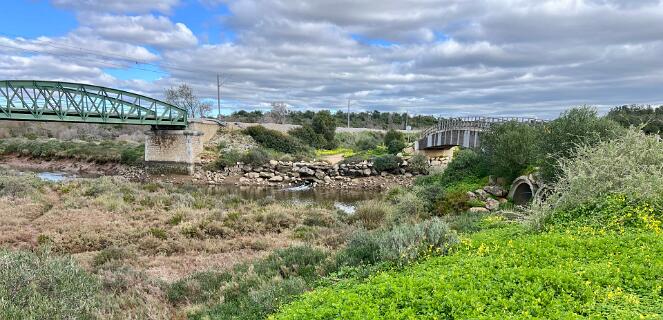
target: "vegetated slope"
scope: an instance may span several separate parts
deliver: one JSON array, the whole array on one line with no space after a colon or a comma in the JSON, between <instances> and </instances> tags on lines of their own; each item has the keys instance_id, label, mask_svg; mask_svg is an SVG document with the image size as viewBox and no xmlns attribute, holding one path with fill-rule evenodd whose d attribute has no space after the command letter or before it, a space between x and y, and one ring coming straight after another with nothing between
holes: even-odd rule
<instances>
[{"instance_id":1,"label":"vegetated slope","mask_svg":"<svg viewBox=\"0 0 663 320\"><path fill-rule=\"evenodd\" d=\"M653 136L647 136L635 130L630 130L622 137L590 147L580 147L574 157L561 161L559 178L553 186L554 193L534 207L534 215L529 226L517 224L484 230L462 239L452 255L430 259L402 270L393 270L378 274L365 281L345 281L312 292L280 310L272 319L325 319L482 318L567 318L660 319L663 315L663 190L663 143ZM484 219L493 220L498 216L490 216Z\"/></svg>"},{"instance_id":2,"label":"vegetated slope","mask_svg":"<svg viewBox=\"0 0 663 320\"><path fill-rule=\"evenodd\" d=\"M379 274L365 282L345 282L307 294L300 300L284 308L274 319L394 319L427 318L465 319L472 318L556 318L609 317L617 319L632 319L642 317L655 319L663 315L663 278L663 237L653 232L618 234L614 233L596 234L581 232L548 232L541 234L526 234L521 227L505 227L481 232L463 240L456 253L450 256L434 258L402 271L387 272Z\"/></svg>"}]
</instances>

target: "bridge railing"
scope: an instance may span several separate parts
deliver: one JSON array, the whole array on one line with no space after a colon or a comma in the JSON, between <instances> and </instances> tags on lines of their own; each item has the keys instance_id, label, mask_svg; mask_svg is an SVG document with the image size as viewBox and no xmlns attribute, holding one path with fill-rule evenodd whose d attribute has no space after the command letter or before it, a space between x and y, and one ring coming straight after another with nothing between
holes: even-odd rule
<instances>
[{"instance_id":1,"label":"bridge railing","mask_svg":"<svg viewBox=\"0 0 663 320\"><path fill-rule=\"evenodd\" d=\"M531 124L542 123L545 121L540 119L525 117L489 117L478 116L474 117L470 117L448 118L440 119L437 125L435 125L425 130L421 133L421 137L424 137L432 133L449 130L461 130L465 129L470 130L484 130L489 129L491 125L509 122L529 123Z\"/></svg>"}]
</instances>

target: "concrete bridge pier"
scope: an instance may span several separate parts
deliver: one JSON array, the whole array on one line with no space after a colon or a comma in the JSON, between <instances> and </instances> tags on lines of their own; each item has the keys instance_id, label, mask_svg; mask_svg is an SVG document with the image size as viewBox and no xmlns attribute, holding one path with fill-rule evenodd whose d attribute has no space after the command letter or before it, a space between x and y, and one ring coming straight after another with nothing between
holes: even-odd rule
<instances>
[{"instance_id":1,"label":"concrete bridge pier","mask_svg":"<svg viewBox=\"0 0 663 320\"><path fill-rule=\"evenodd\" d=\"M160 130L150 130L146 132L145 151L145 161L147 170L152 173L179 173L193 175L195 166L198 161L198 156L203 150L203 132L196 130Z\"/></svg>"}]
</instances>

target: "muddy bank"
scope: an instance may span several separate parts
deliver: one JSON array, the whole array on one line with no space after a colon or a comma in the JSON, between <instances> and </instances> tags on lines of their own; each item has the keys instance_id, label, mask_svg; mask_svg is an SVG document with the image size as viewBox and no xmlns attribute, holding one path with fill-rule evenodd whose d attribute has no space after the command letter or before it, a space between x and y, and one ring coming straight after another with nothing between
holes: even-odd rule
<instances>
[{"instance_id":1,"label":"muddy bank","mask_svg":"<svg viewBox=\"0 0 663 320\"><path fill-rule=\"evenodd\" d=\"M114 163L109 163L101 164L90 162L83 162L70 159L47 160L9 155L10 156L0 156L0 166L20 171L32 171L36 172L53 171L57 171L70 173L82 176L121 175L125 172L131 171L131 167L125 165Z\"/></svg>"}]
</instances>

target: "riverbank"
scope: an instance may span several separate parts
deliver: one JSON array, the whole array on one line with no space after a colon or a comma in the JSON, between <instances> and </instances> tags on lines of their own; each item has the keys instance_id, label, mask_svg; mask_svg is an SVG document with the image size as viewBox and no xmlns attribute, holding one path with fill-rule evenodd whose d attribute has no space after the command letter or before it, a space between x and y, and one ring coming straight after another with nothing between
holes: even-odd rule
<instances>
[{"instance_id":1,"label":"riverbank","mask_svg":"<svg viewBox=\"0 0 663 320\"><path fill-rule=\"evenodd\" d=\"M310 179L300 177L275 181L273 170L265 171L244 170L240 167L223 171L207 170L199 167L193 176L166 174L150 174L141 166L133 166L115 163L107 163L101 164L70 159L63 159L45 160L22 156L9 155L0 157L0 167L19 171L40 172L61 172L82 177L118 176L134 182L161 182L179 184L247 186L270 187L292 187L304 185L314 188L319 188L335 190L341 189L348 190L384 190L396 186L410 186L415 178L412 174L388 174L361 177L336 175L332 178L318 173L319 179L315 177L316 171L303 165L304 171L313 170ZM323 166L332 168L334 166L318 163L318 168ZM255 174L247 174L252 171Z\"/></svg>"}]
</instances>

